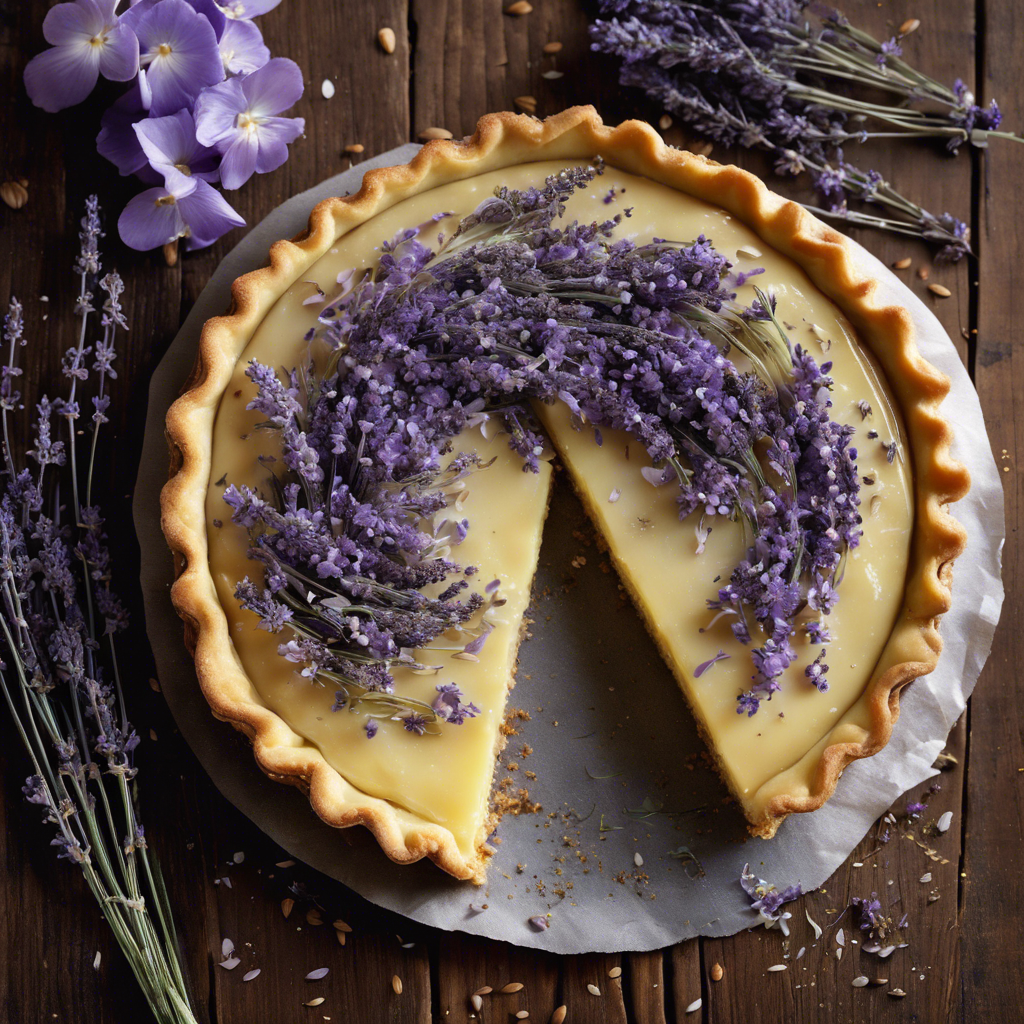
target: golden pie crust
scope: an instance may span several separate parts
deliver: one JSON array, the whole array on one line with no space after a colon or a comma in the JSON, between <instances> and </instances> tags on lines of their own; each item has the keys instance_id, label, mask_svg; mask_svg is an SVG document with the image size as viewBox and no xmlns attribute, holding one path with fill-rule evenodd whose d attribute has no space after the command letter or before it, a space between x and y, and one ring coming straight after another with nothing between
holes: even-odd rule
<instances>
[{"instance_id":1,"label":"golden pie crust","mask_svg":"<svg viewBox=\"0 0 1024 1024\"><path fill-rule=\"evenodd\" d=\"M170 595L183 624L202 690L215 715L245 733L252 741L257 762L267 776L305 789L317 814L332 827L367 826L390 858L404 864L426 857L455 877L483 880L486 824L475 857L462 854L450 830L424 820L411 821L387 801L369 796L347 782L315 748L285 742L292 731L278 715L262 705L235 653L208 564L205 501L210 476L213 426L218 406L237 361L259 324L280 296L347 231L412 194L503 167L547 159L575 162L601 155L608 164L664 184L728 211L806 272L816 287L842 310L881 365L902 412L914 474L914 529L902 608L879 664L887 666L864 695L871 715L868 736L860 742L831 743L820 752L809 792L775 793L749 828L753 834L770 839L786 815L819 809L831 795L845 766L885 746L899 714L900 692L906 684L934 669L942 647L937 624L949 607L952 563L965 546L965 531L946 508L969 490L969 474L950 454L951 429L938 410L949 389L948 378L920 357L910 312L899 306L879 304L876 282L860 274L853 243L794 203L777 196L749 172L667 146L650 126L637 120L606 127L592 107L576 107L544 120L504 112L483 117L471 139L429 142L408 165L368 171L359 193L318 203L303 234L270 247L269 266L242 276L233 283L231 312L204 324L196 365L181 397L171 407L165 420L171 455L171 475L161 494L162 527L175 559L176 580Z\"/></svg>"}]
</instances>

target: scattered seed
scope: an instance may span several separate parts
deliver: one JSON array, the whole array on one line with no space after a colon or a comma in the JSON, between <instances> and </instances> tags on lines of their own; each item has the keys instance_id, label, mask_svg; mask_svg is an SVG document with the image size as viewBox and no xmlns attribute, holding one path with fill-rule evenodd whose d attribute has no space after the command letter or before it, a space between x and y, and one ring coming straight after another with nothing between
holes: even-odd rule
<instances>
[{"instance_id":1,"label":"scattered seed","mask_svg":"<svg viewBox=\"0 0 1024 1024\"><path fill-rule=\"evenodd\" d=\"M336 90L334 84L328 79L323 79L321 86L321 91L323 98L330 100L335 94Z\"/></svg>"},{"instance_id":2,"label":"scattered seed","mask_svg":"<svg viewBox=\"0 0 1024 1024\"><path fill-rule=\"evenodd\" d=\"M323 979L329 972L331 968L325 967L315 969L305 975L305 980L310 981L317 981Z\"/></svg>"},{"instance_id":3,"label":"scattered seed","mask_svg":"<svg viewBox=\"0 0 1024 1024\"><path fill-rule=\"evenodd\" d=\"M888 957L893 953L896 948L895 946L887 946L879 951L878 955L880 959L884 959Z\"/></svg>"},{"instance_id":4,"label":"scattered seed","mask_svg":"<svg viewBox=\"0 0 1024 1024\"><path fill-rule=\"evenodd\" d=\"M901 998L905 997L906 993L905 991L899 988L892 989L887 994L895 998Z\"/></svg>"},{"instance_id":5,"label":"scattered seed","mask_svg":"<svg viewBox=\"0 0 1024 1024\"><path fill-rule=\"evenodd\" d=\"M149 684L151 688L154 692L160 692L160 685L157 679L153 678L149 678ZM45 301L45 297L41 297L41 301Z\"/></svg>"},{"instance_id":6,"label":"scattered seed","mask_svg":"<svg viewBox=\"0 0 1024 1024\"><path fill-rule=\"evenodd\" d=\"M491 986L483 986L477 990L474 994L480 996L491 994L493 990Z\"/></svg>"},{"instance_id":7,"label":"scattered seed","mask_svg":"<svg viewBox=\"0 0 1024 1024\"><path fill-rule=\"evenodd\" d=\"M737 255L745 257L755 259L762 257L762 252L753 246L747 245L737 248Z\"/></svg>"},{"instance_id":8,"label":"scattered seed","mask_svg":"<svg viewBox=\"0 0 1024 1024\"><path fill-rule=\"evenodd\" d=\"M233 970L241 963L240 959L236 957L229 957L218 964L226 970Z\"/></svg>"},{"instance_id":9,"label":"scattered seed","mask_svg":"<svg viewBox=\"0 0 1024 1024\"><path fill-rule=\"evenodd\" d=\"M946 298L951 296L951 291L943 285L933 283L928 285L928 290L938 297ZM952 816L952 812L946 812L951 821ZM944 831L942 828L940 831Z\"/></svg>"},{"instance_id":10,"label":"scattered seed","mask_svg":"<svg viewBox=\"0 0 1024 1024\"><path fill-rule=\"evenodd\" d=\"M101 962L102 956L101 951L97 951L94 957L93 964L93 970L99 970Z\"/></svg>"},{"instance_id":11,"label":"scattered seed","mask_svg":"<svg viewBox=\"0 0 1024 1024\"><path fill-rule=\"evenodd\" d=\"M550 1020L550 1024L562 1024L565 1020L567 1012L567 1006L563 1005L557 1007L553 1013Z\"/></svg>"},{"instance_id":12,"label":"scattered seed","mask_svg":"<svg viewBox=\"0 0 1024 1024\"><path fill-rule=\"evenodd\" d=\"M798 951L794 959L797 960L801 959L805 954L807 948L802 946Z\"/></svg>"},{"instance_id":13,"label":"scattered seed","mask_svg":"<svg viewBox=\"0 0 1024 1024\"><path fill-rule=\"evenodd\" d=\"M922 883L929 883L932 879L932 873L928 872L921 876L922 877L918 880Z\"/></svg>"},{"instance_id":14,"label":"scattered seed","mask_svg":"<svg viewBox=\"0 0 1024 1024\"><path fill-rule=\"evenodd\" d=\"M889 983L888 982L889 979L881 977L877 977L870 982L874 986L882 986Z\"/></svg>"},{"instance_id":15,"label":"scattered seed","mask_svg":"<svg viewBox=\"0 0 1024 1024\"><path fill-rule=\"evenodd\" d=\"M320 911L315 908L310 908L306 914L306 921L311 926L319 926L324 924Z\"/></svg>"},{"instance_id":16,"label":"scattered seed","mask_svg":"<svg viewBox=\"0 0 1024 1024\"><path fill-rule=\"evenodd\" d=\"M275 866L282 869L286 869L294 866L296 862L292 859L288 859L276 863Z\"/></svg>"},{"instance_id":17,"label":"scattered seed","mask_svg":"<svg viewBox=\"0 0 1024 1024\"><path fill-rule=\"evenodd\" d=\"M438 127L429 127L419 133L419 138L426 141L435 140L444 140L451 139L453 136L451 132L445 129Z\"/></svg>"},{"instance_id":18,"label":"scattered seed","mask_svg":"<svg viewBox=\"0 0 1024 1024\"><path fill-rule=\"evenodd\" d=\"M498 990L499 994L512 994L521 991L524 987L523 983L509 983Z\"/></svg>"},{"instance_id":19,"label":"scattered seed","mask_svg":"<svg viewBox=\"0 0 1024 1024\"><path fill-rule=\"evenodd\" d=\"M616 966L608 971L608 977L614 979L619 978L622 973L621 967Z\"/></svg>"},{"instance_id":20,"label":"scattered seed","mask_svg":"<svg viewBox=\"0 0 1024 1024\"><path fill-rule=\"evenodd\" d=\"M403 991L403 985L401 979L398 975L394 975L392 979L392 988L396 995L401 995Z\"/></svg>"},{"instance_id":21,"label":"scattered seed","mask_svg":"<svg viewBox=\"0 0 1024 1024\"><path fill-rule=\"evenodd\" d=\"M401 948L405 949L409 949L414 948L416 942L401 943Z\"/></svg>"},{"instance_id":22,"label":"scattered seed","mask_svg":"<svg viewBox=\"0 0 1024 1024\"><path fill-rule=\"evenodd\" d=\"M553 55L559 53L563 48L563 44L558 41L552 41L545 44L543 48L543 53L547 55Z\"/></svg>"},{"instance_id":23,"label":"scattered seed","mask_svg":"<svg viewBox=\"0 0 1024 1024\"><path fill-rule=\"evenodd\" d=\"M697 998L686 1007L684 1012L688 1014L692 1013L700 1009L702 1005L702 998Z\"/></svg>"},{"instance_id":24,"label":"scattered seed","mask_svg":"<svg viewBox=\"0 0 1024 1024\"><path fill-rule=\"evenodd\" d=\"M222 941L222 957L225 958L229 957L234 951L234 944L230 938L224 938Z\"/></svg>"},{"instance_id":25,"label":"scattered seed","mask_svg":"<svg viewBox=\"0 0 1024 1024\"><path fill-rule=\"evenodd\" d=\"M516 1019L522 1020L530 1017L529 1011L525 1010L519 1010L515 1015Z\"/></svg>"},{"instance_id":26,"label":"scattered seed","mask_svg":"<svg viewBox=\"0 0 1024 1024\"><path fill-rule=\"evenodd\" d=\"M505 9L505 14L516 17L527 15L533 11L532 5L526 0L518 0Z\"/></svg>"},{"instance_id":27,"label":"scattered seed","mask_svg":"<svg viewBox=\"0 0 1024 1024\"><path fill-rule=\"evenodd\" d=\"M637 851L634 855L634 864L638 867L643 867L644 862L642 855Z\"/></svg>"},{"instance_id":28,"label":"scattered seed","mask_svg":"<svg viewBox=\"0 0 1024 1024\"><path fill-rule=\"evenodd\" d=\"M841 960L843 952L844 951L842 947L838 947L836 951L836 957L837 961Z\"/></svg>"},{"instance_id":29,"label":"scattered seed","mask_svg":"<svg viewBox=\"0 0 1024 1024\"><path fill-rule=\"evenodd\" d=\"M777 964L770 966L767 970L770 972L779 972L784 971L788 969L788 964Z\"/></svg>"},{"instance_id":30,"label":"scattered seed","mask_svg":"<svg viewBox=\"0 0 1024 1024\"><path fill-rule=\"evenodd\" d=\"M339 932L349 933L353 932L351 926L341 919L337 919L332 922L332 926Z\"/></svg>"},{"instance_id":31,"label":"scattered seed","mask_svg":"<svg viewBox=\"0 0 1024 1024\"><path fill-rule=\"evenodd\" d=\"M20 181L8 180L0 184L0 197L12 209L20 209L25 206L28 200L28 192L26 187Z\"/></svg>"},{"instance_id":32,"label":"scattered seed","mask_svg":"<svg viewBox=\"0 0 1024 1024\"><path fill-rule=\"evenodd\" d=\"M162 248L162 252L165 260L165 264L169 267L174 267L178 261L178 245L177 240L165 243Z\"/></svg>"},{"instance_id":33,"label":"scattered seed","mask_svg":"<svg viewBox=\"0 0 1024 1024\"><path fill-rule=\"evenodd\" d=\"M920 27L920 20L915 18L910 18L900 25L898 32L900 36L905 36L914 32Z\"/></svg>"},{"instance_id":34,"label":"scattered seed","mask_svg":"<svg viewBox=\"0 0 1024 1024\"><path fill-rule=\"evenodd\" d=\"M919 279L923 280L927 280L929 276L930 272L927 267L920 267L917 271L917 275Z\"/></svg>"},{"instance_id":35,"label":"scattered seed","mask_svg":"<svg viewBox=\"0 0 1024 1024\"><path fill-rule=\"evenodd\" d=\"M721 980L724 975L724 970L720 963L716 962L711 969L710 975L712 980L716 982Z\"/></svg>"},{"instance_id":36,"label":"scattered seed","mask_svg":"<svg viewBox=\"0 0 1024 1024\"><path fill-rule=\"evenodd\" d=\"M321 1005L325 1001L325 997L319 996L311 1000L304 1002L303 1005L309 1007L313 1007Z\"/></svg>"},{"instance_id":37,"label":"scattered seed","mask_svg":"<svg viewBox=\"0 0 1024 1024\"><path fill-rule=\"evenodd\" d=\"M588 992L596 997L602 995L598 986L591 983L587 985Z\"/></svg>"},{"instance_id":38,"label":"scattered seed","mask_svg":"<svg viewBox=\"0 0 1024 1024\"><path fill-rule=\"evenodd\" d=\"M232 859L235 864L239 864L243 863L245 859L245 855L244 851L238 851L233 854Z\"/></svg>"},{"instance_id":39,"label":"scattered seed","mask_svg":"<svg viewBox=\"0 0 1024 1024\"><path fill-rule=\"evenodd\" d=\"M809 911L805 909L805 915L808 922L812 927L814 931L816 941L821 938L822 932L821 927L809 916Z\"/></svg>"},{"instance_id":40,"label":"scattered seed","mask_svg":"<svg viewBox=\"0 0 1024 1024\"><path fill-rule=\"evenodd\" d=\"M564 77L564 73L557 70L549 70L542 73L542 77L546 80L557 80Z\"/></svg>"},{"instance_id":41,"label":"scattered seed","mask_svg":"<svg viewBox=\"0 0 1024 1024\"><path fill-rule=\"evenodd\" d=\"M869 979L865 976L861 975L853 979L851 983L853 987L859 988L867 986L869 983Z\"/></svg>"},{"instance_id":42,"label":"scattered seed","mask_svg":"<svg viewBox=\"0 0 1024 1024\"><path fill-rule=\"evenodd\" d=\"M344 146L344 152L348 154L360 154L364 152L365 148L362 144L356 143Z\"/></svg>"},{"instance_id":43,"label":"scattered seed","mask_svg":"<svg viewBox=\"0 0 1024 1024\"><path fill-rule=\"evenodd\" d=\"M840 929L836 935L836 941L839 946L845 946L845 933L843 929Z\"/></svg>"},{"instance_id":44,"label":"scattered seed","mask_svg":"<svg viewBox=\"0 0 1024 1024\"><path fill-rule=\"evenodd\" d=\"M391 54L395 51L396 45L396 36L394 31L389 27L384 27L378 31L378 40L381 47L386 54Z\"/></svg>"},{"instance_id":45,"label":"scattered seed","mask_svg":"<svg viewBox=\"0 0 1024 1024\"><path fill-rule=\"evenodd\" d=\"M537 108L537 103L536 98L531 95L516 96L514 100L515 105L529 113L535 113Z\"/></svg>"},{"instance_id":46,"label":"scattered seed","mask_svg":"<svg viewBox=\"0 0 1024 1024\"><path fill-rule=\"evenodd\" d=\"M478 1012L482 1009L483 1001L479 995L473 994L470 998L470 1002L473 1009Z\"/></svg>"},{"instance_id":47,"label":"scattered seed","mask_svg":"<svg viewBox=\"0 0 1024 1024\"><path fill-rule=\"evenodd\" d=\"M893 268L900 270L909 268L912 263L911 257L905 257L896 261L892 264Z\"/></svg>"},{"instance_id":48,"label":"scattered seed","mask_svg":"<svg viewBox=\"0 0 1024 1024\"><path fill-rule=\"evenodd\" d=\"M336 938L341 946L345 946L346 942L346 933L341 931L335 931Z\"/></svg>"},{"instance_id":49,"label":"scattered seed","mask_svg":"<svg viewBox=\"0 0 1024 1024\"><path fill-rule=\"evenodd\" d=\"M667 114L663 114L659 120L658 124L660 129L663 131L667 130L672 127L673 121L672 117Z\"/></svg>"},{"instance_id":50,"label":"scattered seed","mask_svg":"<svg viewBox=\"0 0 1024 1024\"><path fill-rule=\"evenodd\" d=\"M950 827L953 815L951 811L947 811L939 817L936 827L940 833L945 833ZM929 287L938 294L947 296L951 293L944 289L943 292L936 291L939 286L933 285Z\"/></svg>"},{"instance_id":51,"label":"scattered seed","mask_svg":"<svg viewBox=\"0 0 1024 1024\"><path fill-rule=\"evenodd\" d=\"M261 968L256 968L246 973L242 978L243 982L249 982L253 980L258 977L261 972Z\"/></svg>"}]
</instances>

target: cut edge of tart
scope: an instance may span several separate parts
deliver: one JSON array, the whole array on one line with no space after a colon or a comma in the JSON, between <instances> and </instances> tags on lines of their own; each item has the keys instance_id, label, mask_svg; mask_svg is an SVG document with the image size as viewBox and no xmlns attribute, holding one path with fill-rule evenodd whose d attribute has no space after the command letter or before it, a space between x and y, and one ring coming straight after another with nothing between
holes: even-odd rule
<instances>
[{"instance_id":1,"label":"cut edge of tart","mask_svg":"<svg viewBox=\"0 0 1024 1024\"><path fill-rule=\"evenodd\" d=\"M204 324L197 361L186 387L166 416L172 471L161 495L162 527L174 556L176 581L171 592L204 694L214 713L250 738L257 762L267 776L305 789L318 816L332 826L366 825L391 859L405 864L426 857L456 877L482 881L493 814L483 822L474 855L466 856L449 830L353 787L312 745L295 746L292 728L262 703L236 654L209 567L205 500L210 479L213 427L219 404L243 349L279 297L345 233L411 195L500 168L541 160L586 161L600 155L608 164L661 183L727 211L806 272L813 284L849 318L859 337L880 362L901 410L913 467L914 527L902 608L865 695L869 727L836 727L789 769L767 782L751 802L736 793L754 835L770 839L786 815L819 809L831 795L845 766L886 746L899 713L899 695L904 685L934 669L942 646L937 622L950 605L951 565L965 546L965 531L946 509L969 489L969 474L950 454L952 431L938 410L950 387L947 377L924 360L917 349L912 318L904 307L879 303L876 283L859 273L854 244L799 206L776 195L750 173L666 145L651 127L637 120L606 127L592 107L576 107L542 121L506 112L484 116L471 139L429 142L408 165L368 171L358 194L322 201L311 213L307 232L270 248L270 265L238 278L232 286L232 311ZM647 622L653 637L663 650L656 622ZM636 596L636 585L623 570L624 585Z\"/></svg>"}]
</instances>

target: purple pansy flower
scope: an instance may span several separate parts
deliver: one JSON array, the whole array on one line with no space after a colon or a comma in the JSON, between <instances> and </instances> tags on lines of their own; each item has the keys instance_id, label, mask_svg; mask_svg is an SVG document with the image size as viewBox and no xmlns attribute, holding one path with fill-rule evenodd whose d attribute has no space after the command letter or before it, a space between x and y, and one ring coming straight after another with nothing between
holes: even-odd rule
<instances>
[{"instance_id":1,"label":"purple pansy flower","mask_svg":"<svg viewBox=\"0 0 1024 1024\"><path fill-rule=\"evenodd\" d=\"M791 901L804 894L799 884L789 886L781 890L776 889L774 885L754 875L749 868L749 864L745 864L740 879L740 884L751 900L751 909L757 911L767 921L774 922L779 920L782 914L781 907L783 903Z\"/></svg>"},{"instance_id":2,"label":"purple pansy flower","mask_svg":"<svg viewBox=\"0 0 1024 1024\"><path fill-rule=\"evenodd\" d=\"M224 80L224 69L219 50L216 31L210 21L184 0L142 1L123 15L138 37L141 69L140 76L143 100L153 116L164 116L191 105L201 90Z\"/></svg>"},{"instance_id":3,"label":"purple pansy flower","mask_svg":"<svg viewBox=\"0 0 1024 1024\"><path fill-rule=\"evenodd\" d=\"M231 207L219 192L201 178L179 174L171 184L146 190L129 201L119 218L118 227L120 236L127 245L138 250L149 250L182 238L187 238L187 249L206 247L233 227L244 225L244 221Z\"/></svg>"},{"instance_id":4,"label":"purple pansy flower","mask_svg":"<svg viewBox=\"0 0 1024 1024\"><path fill-rule=\"evenodd\" d=\"M219 156L215 151L201 145L196 138L194 118L187 110L183 109L174 114L159 118L147 118L134 125L134 131L150 166L162 176L167 187L180 191L187 188L189 179L194 176L208 182L216 182L219 177Z\"/></svg>"},{"instance_id":5,"label":"purple pansy flower","mask_svg":"<svg viewBox=\"0 0 1024 1024\"><path fill-rule=\"evenodd\" d=\"M245 78L231 78L206 90L199 96L195 106L197 137L204 145L214 146L222 153L221 178L224 189L239 188L252 174L273 171L288 159L287 145L304 131L304 118L281 118L276 115L294 104L303 93L302 73L296 63L286 58L275 58ZM183 0L163 0L164 4Z\"/></svg>"},{"instance_id":6,"label":"purple pansy flower","mask_svg":"<svg viewBox=\"0 0 1024 1024\"><path fill-rule=\"evenodd\" d=\"M270 51L264 44L260 29L251 21L240 19L229 19L219 38L219 46L224 69L227 74L249 74L264 66L270 59Z\"/></svg>"},{"instance_id":7,"label":"purple pansy flower","mask_svg":"<svg viewBox=\"0 0 1024 1024\"><path fill-rule=\"evenodd\" d=\"M61 3L47 11L43 24L43 35L52 47L36 56L25 67L24 78L28 95L34 104L49 112L55 112L85 100L96 85L99 75L114 81L129 81L139 71L139 42L129 26L119 21L115 13L118 0L77 0L73 3Z\"/></svg>"}]
</instances>

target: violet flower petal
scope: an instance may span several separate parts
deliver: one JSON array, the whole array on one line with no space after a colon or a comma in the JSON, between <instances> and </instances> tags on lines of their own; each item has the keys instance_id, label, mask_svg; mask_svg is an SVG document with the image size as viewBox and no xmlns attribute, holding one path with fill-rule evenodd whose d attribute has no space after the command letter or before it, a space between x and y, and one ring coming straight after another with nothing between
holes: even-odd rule
<instances>
[{"instance_id":1,"label":"violet flower petal","mask_svg":"<svg viewBox=\"0 0 1024 1024\"><path fill-rule=\"evenodd\" d=\"M152 93L151 113L155 116L162 116L191 105L202 89L222 81L224 73L215 31L208 21L184 0L161 0L140 17L134 28L139 39L142 66L146 68L148 85Z\"/></svg>"},{"instance_id":2,"label":"violet flower petal","mask_svg":"<svg viewBox=\"0 0 1024 1024\"><path fill-rule=\"evenodd\" d=\"M191 179L197 182L195 190L178 202L183 217L189 228L187 247L190 250L207 247L234 227L244 226L245 221L230 205L218 191L202 179Z\"/></svg>"},{"instance_id":3,"label":"violet flower petal","mask_svg":"<svg viewBox=\"0 0 1024 1024\"><path fill-rule=\"evenodd\" d=\"M27 92L33 104L49 113L54 113L81 102L92 92L99 78L99 53L86 42L85 47L74 44L56 46L33 57L25 68L24 79ZM59 9L54 7L50 13Z\"/></svg>"},{"instance_id":4,"label":"violet flower petal","mask_svg":"<svg viewBox=\"0 0 1024 1024\"><path fill-rule=\"evenodd\" d=\"M237 139L231 142L223 152L221 166L221 181L225 189L237 189L249 179L256 169L259 146L258 134L254 132L241 134Z\"/></svg>"},{"instance_id":5,"label":"violet flower petal","mask_svg":"<svg viewBox=\"0 0 1024 1024\"><path fill-rule=\"evenodd\" d=\"M220 53L226 73L248 74L264 66L270 59L270 50L264 45L261 32L253 22L241 19L229 19L219 41Z\"/></svg>"},{"instance_id":6,"label":"violet flower petal","mask_svg":"<svg viewBox=\"0 0 1024 1024\"><path fill-rule=\"evenodd\" d=\"M228 0L220 5L228 18L239 19L246 19L256 17L266 13L278 6L281 0Z\"/></svg>"},{"instance_id":7,"label":"violet flower petal","mask_svg":"<svg viewBox=\"0 0 1024 1024\"><path fill-rule=\"evenodd\" d=\"M250 114L257 117L264 117L278 114L290 107L301 98L304 88L301 70L295 62L287 58L274 58L256 72L242 79L242 88L247 101L247 109Z\"/></svg>"},{"instance_id":8,"label":"violet flower petal","mask_svg":"<svg viewBox=\"0 0 1024 1024\"><path fill-rule=\"evenodd\" d=\"M720 650L717 655L697 666L694 672L694 678L700 678L711 666L720 661L730 658L731 656Z\"/></svg>"},{"instance_id":9,"label":"violet flower petal","mask_svg":"<svg viewBox=\"0 0 1024 1024\"><path fill-rule=\"evenodd\" d=\"M258 134L259 146L256 161L256 173L269 173L279 167L288 160L288 145L303 133L305 123L303 118L290 118L270 117L260 124Z\"/></svg>"},{"instance_id":10,"label":"violet flower petal","mask_svg":"<svg viewBox=\"0 0 1024 1024\"><path fill-rule=\"evenodd\" d=\"M140 83L136 84L105 111L101 118L101 128L95 140L98 152L117 167L121 175L137 174L149 184L159 184L163 177L151 169L134 130L134 124L148 116L143 104Z\"/></svg>"}]
</instances>

